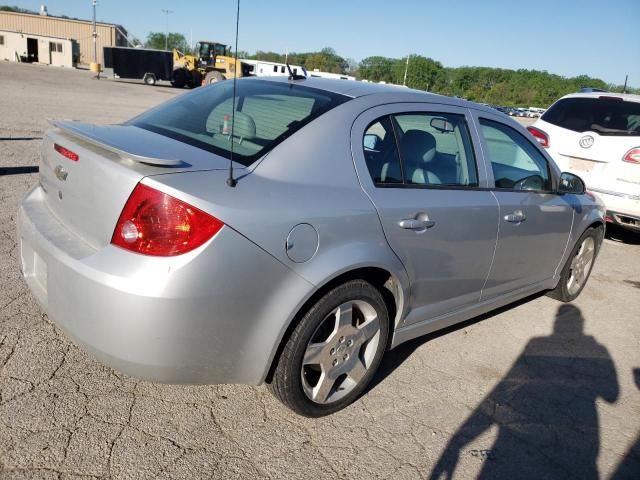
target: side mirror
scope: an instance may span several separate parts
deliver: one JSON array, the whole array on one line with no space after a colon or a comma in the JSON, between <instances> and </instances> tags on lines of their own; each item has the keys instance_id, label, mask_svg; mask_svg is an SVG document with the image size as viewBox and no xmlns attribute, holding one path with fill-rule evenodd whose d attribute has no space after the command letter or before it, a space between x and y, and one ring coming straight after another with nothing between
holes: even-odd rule
<instances>
[{"instance_id":1,"label":"side mirror","mask_svg":"<svg viewBox=\"0 0 640 480\"><path fill-rule=\"evenodd\" d=\"M580 195L585 193L586 189L585 185L582 179L578 176L574 174L566 172L563 172L561 175L559 184L558 189L558 193L563 194L575 194Z\"/></svg>"},{"instance_id":2,"label":"side mirror","mask_svg":"<svg viewBox=\"0 0 640 480\"><path fill-rule=\"evenodd\" d=\"M454 127L447 119L440 117L435 117L430 120L430 126L436 130L441 133L450 133L454 131Z\"/></svg>"},{"instance_id":3,"label":"side mirror","mask_svg":"<svg viewBox=\"0 0 640 480\"><path fill-rule=\"evenodd\" d=\"M366 134L364 135L363 144L364 148L368 150L376 150L379 145L382 141L382 140L378 135L374 134Z\"/></svg>"}]
</instances>

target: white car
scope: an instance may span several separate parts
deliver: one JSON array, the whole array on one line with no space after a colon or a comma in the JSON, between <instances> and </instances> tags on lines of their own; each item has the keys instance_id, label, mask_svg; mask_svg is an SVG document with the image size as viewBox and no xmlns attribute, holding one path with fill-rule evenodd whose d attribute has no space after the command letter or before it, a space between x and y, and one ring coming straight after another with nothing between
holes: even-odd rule
<instances>
[{"instance_id":1,"label":"white car","mask_svg":"<svg viewBox=\"0 0 640 480\"><path fill-rule=\"evenodd\" d=\"M607 206L607 221L640 233L640 95L594 92L569 94L559 99L528 129L540 144L545 147L561 169L579 175L585 182L589 190L597 193Z\"/></svg>"}]
</instances>

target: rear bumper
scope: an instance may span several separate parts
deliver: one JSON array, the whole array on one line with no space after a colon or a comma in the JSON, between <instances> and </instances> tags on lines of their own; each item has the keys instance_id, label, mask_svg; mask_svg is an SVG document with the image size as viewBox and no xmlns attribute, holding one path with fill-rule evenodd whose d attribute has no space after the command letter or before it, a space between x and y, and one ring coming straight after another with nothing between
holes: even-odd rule
<instances>
[{"instance_id":1,"label":"rear bumper","mask_svg":"<svg viewBox=\"0 0 640 480\"><path fill-rule=\"evenodd\" d=\"M616 224L629 229L640 231L640 195L630 195L602 189L590 188L590 190L598 194L606 205L606 218L607 222Z\"/></svg>"},{"instance_id":2,"label":"rear bumper","mask_svg":"<svg viewBox=\"0 0 640 480\"><path fill-rule=\"evenodd\" d=\"M42 190L35 186L24 199L18 214L18 234L23 275L42 308L68 335L105 364L138 378L167 383L235 383L258 384L263 381L288 320L311 291L312 286L281 263L229 227L225 227L208 243L187 254L170 258L156 258L134 254L110 245L98 250L92 248L58 222L42 201Z\"/></svg>"}]
</instances>

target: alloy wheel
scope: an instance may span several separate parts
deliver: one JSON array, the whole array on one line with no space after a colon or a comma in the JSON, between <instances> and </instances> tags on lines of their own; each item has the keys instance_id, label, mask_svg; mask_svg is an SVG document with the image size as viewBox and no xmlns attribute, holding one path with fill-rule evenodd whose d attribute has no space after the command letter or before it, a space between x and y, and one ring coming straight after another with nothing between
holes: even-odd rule
<instances>
[{"instance_id":1,"label":"alloy wheel","mask_svg":"<svg viewBox=\"0 0 640 480\"><path fill-rule=\"evenodd\" d=\"M570 273L567 282L567 290L570 295L574 295L582 288L588 277L595 254L595 242L593 236L587 236L581 244L575 256L572 260L570 266Z\"/></svg>"},{"instance_id":2,"label":"alloy wheel","mask_svg":"<svg viewBox=\"0 0 640 480\"><path fill-rule=\"evenodd\" d=\"M306 347L303 358L301 372L303 389L308 398L316 403L323 404L335 402L349 393L362 379L373 361L377 350L380 338L380 322L373 306L362 300L354 300L340 305L324 318L312 336Z\"/></svg>"}]
</instances>

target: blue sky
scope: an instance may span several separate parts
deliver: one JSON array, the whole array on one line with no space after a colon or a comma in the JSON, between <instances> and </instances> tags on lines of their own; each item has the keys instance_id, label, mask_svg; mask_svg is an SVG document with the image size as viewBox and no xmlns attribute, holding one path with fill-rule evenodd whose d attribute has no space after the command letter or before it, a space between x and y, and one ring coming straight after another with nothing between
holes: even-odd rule
<instances>
[{"instance_id":1,"label":"blue sky","mask_svg":"<svg viewBox=\"0 0 640 480\"><path fill-rule=\"evenodd\" d=\"M536 69L567 76L586 74L619 84L623 84L625 74L629 74L629 85L640 88L640 0L449 0L341 0L241 0L239 50L308 51L330 46L340 55L358 60L371 55L399 57L414 53L434 58L447 66L464 65ZM98 0L98 20L121 24L134 35L142 39L151 31L165 31L165 17L161 9L170 9L169 30L183 33L186 38L216 40L232 44L235 32L235 0ZM1 2L35 10L44 2L51 14L91 19L91 0L0 0Z\"/></svg>"}]
</instances>

